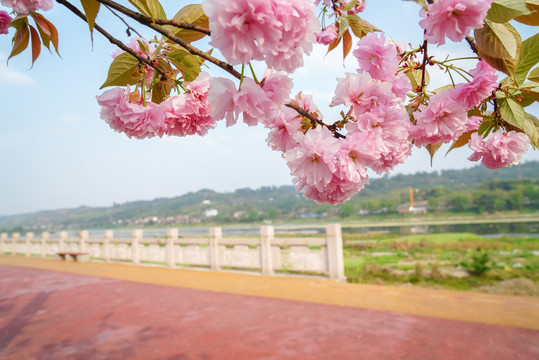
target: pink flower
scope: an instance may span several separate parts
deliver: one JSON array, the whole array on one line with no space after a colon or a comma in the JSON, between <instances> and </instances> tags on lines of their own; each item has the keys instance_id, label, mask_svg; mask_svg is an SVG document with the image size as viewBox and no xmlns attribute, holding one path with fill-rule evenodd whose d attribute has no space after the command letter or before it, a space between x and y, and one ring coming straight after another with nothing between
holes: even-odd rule
<instances>
[{"instance_id":1,"label":"pink flower","mask_svg":"<svg viewBox=\"0 0 539 360\"><path fill-rule=\"evenodd\" d=\"M34 11L41 10L47 11L51 9L54 5L53 0L0 0L0 3L4 6L11 8L18 14L27 14Z\"/></svg>"},{"instance_id":2,"label":"pink flower","mask_svg":"<svg viewBox=\"0 0 539 360\"><path fill-rule=\"evenodd\" d=\"M358 118L364 113L378 107L391 103L396 98L392 92L392 84L387 82L374 81L368 73L355 74L347 73L345 78L339 78L336 90L330 106L336 106L341 104L349 107L353 105L352 114L353 117Z\"/></svg>"},{"instance_id":3,"label":"pink flower","mask_svg":"<svg viewBox=\"0 0 539 360\"><path fill-rule=\"evenodd\" d=\"M246 63L253 59L258 60L266 60L268 66L280 70L291 72L303 64L303 54L311 51L315 38L315 33L319 27L319 22L315 14L314 4L309 0L297 0L293 2L286 0L235 0L231 1L211 0L204 0L202 4L204 11L209 18L212 35L210 44L220 50L228 62L234 65Z\"/></svg>"},{"instance_id":4,"label":"pink flower","mask_svg":"<svg viewBox=\"0 0 539 360\"><path fill-rule=\"evenodd\" d=\"M144 106L140 103L131 101L130 96L135 95L135 97L140 97L138 93L131 94L128 86L125 91L120 88L113 88L96 97L98 102L102 107L100 115L103 120L108 123L111 128L118 132L124 132L129 138L134 137L139 139L156 136L162 136L166 130L166 125L164 119L164 114L162 110L157 104L149 102Z\"/></svg>"},{"instance_id":5,"label":"pink flower","mask_svg":"<svg viewBox=\"0 0 539 360\"><path fill-rule=\"evenodd\" d=\"M364 11L367 4L366 0L358 0L356 4L352 9L348 10L347 13L350 14L356 14ZM345 6L350 2L346 0L345 0L343 3L344 7Z\"/></svg>"},{"instance_id":6,"label":"pink flower","mask_svg":"<svg viewBox=\"0 0 539 360\"><path fill-rule=\"evenodd\" d=\"M131 38L126 46L144 57L149 58L153 54L155 50L155 46L149 43L146 39L140 38ZM125 52L119 48L110 55L114 58ZM140 43L142 43L144 48L141 48Z\"/></svg>"},{"instance_id":7,"label":"pink flower","mask_svg":"<svg viewBox=\"0 0 539 360\"><path fill-rule=\"evenodd\" d=\"M165 119L167 126L167 134L172 135L183 136L197 134L201 136L205 135L209 130L216 127L216 122L210 115L211 109L207 99L207 94L209 87L210 74L202 71L194 82L189 83L186 87L190 92L171 97L162 103L160 105L164 113Z\"/></svg>"},{"instance_id":8,"label":"pink flower","mask_svg":"<svg viewBox=\"0 0 539 360\"><path fill-rule=\"evenodd\" d=\"M8 34L10 26L9 24L10 24L13 19L11 17L8 13L4 11L0 11L0 34Z\"/></svg>"},{"instance_id":9,"label":"pink flower","mask_svg":"<svg viewBox=\"0 0 539 360\"><path fill-rule=\"evenodd\" d=\"M390 80L395 77L398 67L399 62L396 48L394 44L386 40L382 33L379 38L375 33L371 32L358 41L357 47L354 51L353 54L358 61L359 65L358 71L364 71L370 74L373 79L382 80Z\"/></svg>"},{"instance_id":10,"label":"pink flower","mask_svg":"<svg viewBox=\"0 0 539 360\"><path fill-rule=\"evenodd\" d=\"M492 4L492 0L435 0L433 3L428 5L428 11L420 10L420 16L424 18L418 23L422 28L426 30L425 36L428 42L441 45L445 43L446 37L455 42L460 42L469 34L472 29L478 29L482 28L484 19Z\"/></svg>"},{"instance_id":11,"label":"pink flower","mask_svg":"<svg viewBox=\"0 0 539 360\"><path fill-rule=\"evenodd\" d=\"M301 118L294 109L283 107L283 108L273 113L273 115L264 120L264 124L270 131L266 140L267 143L273 150L285 152L295 147L299 143L295 138L296 133L301 130Z\"/></svg>"},{"instance_id":12,"label":"pink flower","mask_svg":"<svg viewBox=\"0 0 539 360\"><path fill-rule=\"evenodd\" d=\"M316 41L321 44L328 45L332 43L337 39L338 35L338 29L336 25L332 24L333 25L328 26L319 33L316 34Z\"/></svg>"},{"instance_id":13,"label":"pink flower","mask_svg":"<svg viewBox=\"0 0 539 360\"><path fill-rule=\"evenodd\" d=\"M479 104L486 98L490 96L491 94L498 86L496 70L489 65L484 60L480 60L475 69L471 70L470 72L474 77L472 81L468 83L457 84L454 89L450 90L452 97L457 101L465 104L466 108L470 109Z\"/></svg>"},{"instance_id":14,"label":"pink flower","mask_svg":"<svg viewBox=\"0 0 539 360\"><path fill-rule=\"evenodd\" d=\"M238 116L235 113L235 106L234 99L237 92L234 82L229 79L216 77L212 77L210 81L210 87L208 93L208 101L211 107L211 117L216 120L226 119L226 126L233 126L237 121Z\"/></svg>"},{"instance_id":15,"label":"pink flower","mask_svg":"<svg viewBox=\"0 0 539 360\"><path fill-rule=\"evenodd\" d=\"M275 109L275 105L268 99L263 89L250 78L244 78L240 91L235 94L234 101L236 112L241 112L243 116L243 122L250 126L255 126Z\"/></svg>"},{"instance_id":16,"label":"pink flower","mask_svg":"<svg viewBox=\"0 0 539 360\"><path fill-rule=\"evenodd\" d=\"M278 72L271 69L267 69L261 82L262 88L267 98L277 106L283 105L290 100L290 92L293 86L293 82L286 72Z\"/></svg>"},{"instance_id":17,"label":"pink flower","mask_svg":"<svg viewBox=\"0 0 539 360\"><path fill-rule=\"evenodd\" d=\"M490 169L498 169L502 167L509 167L518 164L524 154L527 150L530 144L530 138L524 133L512 131L505 133L501 130L499 130L490 134L486 141L483 141L483 137L477 133L473 133L468 145L474 152L468 159L472 161L477 161L481 159L484 166Z\"/></svg>"},{"instance_id":18,"label":"pink flower","mask_svg":"<svg viewBox=\"0 0 539 360\"><path fill-rule=\"evenodd\" d=\"M312 186L323 187L330 182L336 169L336 155L339 150L340 145L338 140L333 137L331 132L322 126L308 132L304 135L299 132L295 137L298 143L296 147L284 153L283 157L287 162L295 182L303 182L308 185Z\"/></svg>"},{"instance_id":19,"label":"pink flower","mask_svg":"<svg viewBox=\"0 0 539 360\"><path fill-rule=\"evenodd\" d=\"M415 126L413 126L410 132L410 139L414 139L414 144L418 147L441 142L446 143L454 139L460 134L468 119L466 109L464 105L455 101L448 96L449 92L445 92L431 97L428 106L422 105L419 106L419 111L414 112L414 117L417 121Z\"/></svg>"}]
</instances>

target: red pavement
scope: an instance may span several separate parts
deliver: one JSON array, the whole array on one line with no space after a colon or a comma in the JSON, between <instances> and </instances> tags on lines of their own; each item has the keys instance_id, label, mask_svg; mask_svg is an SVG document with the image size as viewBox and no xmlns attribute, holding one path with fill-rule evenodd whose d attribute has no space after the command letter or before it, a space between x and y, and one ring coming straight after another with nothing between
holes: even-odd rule
<instances>
[{"instance_id":1,"label":"red pavement","mask_svg":"<svg viewBox=\"0 0 539 360\"><path fill-rule=\"evenodd\" d=\"M0 359L302 359L539 359L539 331L535 330L442 319L391 312L225 293L148 284L75 274L10 266L0 266Z\"/></svg>"}]
</instances>

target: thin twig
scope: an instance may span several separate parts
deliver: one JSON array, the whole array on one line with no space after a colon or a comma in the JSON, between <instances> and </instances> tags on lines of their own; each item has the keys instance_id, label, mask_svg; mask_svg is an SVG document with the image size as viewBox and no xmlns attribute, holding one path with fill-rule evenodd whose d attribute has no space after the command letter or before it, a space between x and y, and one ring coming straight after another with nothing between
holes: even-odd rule
<instances>
[{"instance_id":1,"label":"thin twig","mask_svg":"<svg viewBox=\"0 0 539 360\"><path fill-rule=\"evenodd\" d=\"M130 33L128 32L132 31L136 33L141 39L143 37L133 28L120 16L112 9L109 6L105 5L104 5L109 11L117 17L125 24L127 28L127 33L129 37L130 35Z\"/></svg>"},{"instance_id":2,"label":"thin twig","mask_svg":"<svg viewBox=\"0 0 539 360\"><path fill-rule=\"evenodd\" d=\"M197 31L202 33L206 35L211 35L211 31L209 29L199 26L183 22L176 21L172 19L168 20L169 19L154 19L154 22L159 25L169 25L182 29Z\"/></svg>"},{"instance_id":3,"label":"thin twig","mask_svg":"<svg viewBox=\"0 0 539 360\"><path fill-rule=\"evenodd\" d=\"M468 36L465 38L473 52L477 55L479 56L477 44L475 42L474 38L470 37L472 36ZM481 59L481 57L478 58Z\"/></svg>"},{"instance_id":4,"label":"thin twig","mask_svg":"<svg viewBox=\"0 0 539 360\"><path fill-rule=\"evenodd\" d=\"M297 112L304 117L308 118L311 122L313 124L318 124L322 126L326 126L329 130L333 132L334 136L337 138L345 138L345 135L342 134L336 131L336 127L334 123L334 125L329 125L325 124L322 120L318 119L313 116L307 111L293 102L284 105L286 106L293 109Z\"/></svg>"}]
</instances>

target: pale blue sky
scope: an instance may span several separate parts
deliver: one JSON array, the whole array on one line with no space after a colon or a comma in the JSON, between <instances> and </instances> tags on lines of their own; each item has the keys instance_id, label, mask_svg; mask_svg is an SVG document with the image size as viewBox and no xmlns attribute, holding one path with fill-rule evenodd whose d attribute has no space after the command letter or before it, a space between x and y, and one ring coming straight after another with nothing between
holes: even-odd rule
<instances>
[{"instance_id":1,"label":"pale blue sky","mask_svg":"<svg viewBox=\"0 0 539 360\"><path fill-rule=\"evenodd\" d=\"M115 48L96 32L93 51L86 25L60 5L55 3L55 8L43 14L59 28L61 58L45 50L30 71L30 53L24 53L12 59L6 67L13 31L8 35L0 35L0 88L2 111L0 122L0 216L40 210L82 206L107 206L128 201L175 196L205 188L221 191L233 191L237 188L292 184L288 168L278 153L270 150L265 144L266 130L261 127L248 127L241 124L227 129L222 123L205 137L171 138L135 140L113 131L99 117L99 107L94 98L104 80ZM340 110L327 108L336 84L336 77L343 76L344 71L355 71L357 65L350 55L343 68L340 49L326 57L324 47L317 47L306 61L307 66L294 74L295 90L313 94L317 104L328 119ZM418 9L417 4L396 0L370 1L364 16L396 41L411 42L416 45L422 41L422 31L417 27ZM450 153L445 159L442 153L437 154L432 169L425 149L415 148L411 157L394 172L403 173L470 167L476 164L465 160L470 152L465 148ZM97 21L108 28L113 23L112 32L122 40L127 40L124 27L102 9ZM466 46L451 45L437 49L435 53L470 54ZM168 16L173 16L175 4L189 2L163 1ZM539 152L529 150L524 160L539 160ZM433 81L442 84L442 78L433 74ZM254 67L261 76L264 67L258 65ZM533 34L533 29L527 28L525 38ZM537 106L531 111L538 115Z\"/></svg>"}]
</instances>

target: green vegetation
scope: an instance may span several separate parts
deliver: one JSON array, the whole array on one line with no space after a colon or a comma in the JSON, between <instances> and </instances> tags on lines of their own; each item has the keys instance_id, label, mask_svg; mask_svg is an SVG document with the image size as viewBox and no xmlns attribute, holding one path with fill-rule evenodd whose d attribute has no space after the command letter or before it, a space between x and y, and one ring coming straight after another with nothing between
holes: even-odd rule
<instances>
[{"instance_id":1,"label":"green vegetation","mask_svg":"<svg viewBox=\"0 0 539 360\"><path fill-rule=\"evenodd\" d=\"M500 285L512 280L512 289L506 289L502 292L523 295L539 295L539 238L519 238L501 237L497 239L486 239L471 233L443 233L403 236L387 234L344 234L345 273L349 282L383 284L403 284L410 283L421 286L459 290L499 291ZM515 285L521 283L520 287Z\"/></svg>"},{"instance_id":2,"label":"green vegetation","mask_svg":"<svg viewBox=\"0 0 539 360\"><path fill-rule=\"evenodd\" d=\"M405 219L413 214L402 214L397 210L409 208L409 187L413 185L415 206L428 208L426 217L479 215L484 213L503 212L531 213L539 211L539 162L528 162L514 167L493 171L480 166L464 170L451 170L438 173L419 173L411 175L398 175L371 180L370 185L350 199L347 203L336 206L325 204L320 205L305 199L293 186L265 187L255 190L247 188L228 193L218 193L211 190L203 190L173 198L162 198L149 201L137 201L100 208L85 207L48 211L31 214L0 217L0 232L57 230L64 229L185 226L205 224L209 225L239 223L284 222L345 221L392 219Z\"/></svg>"}]
</instances>

